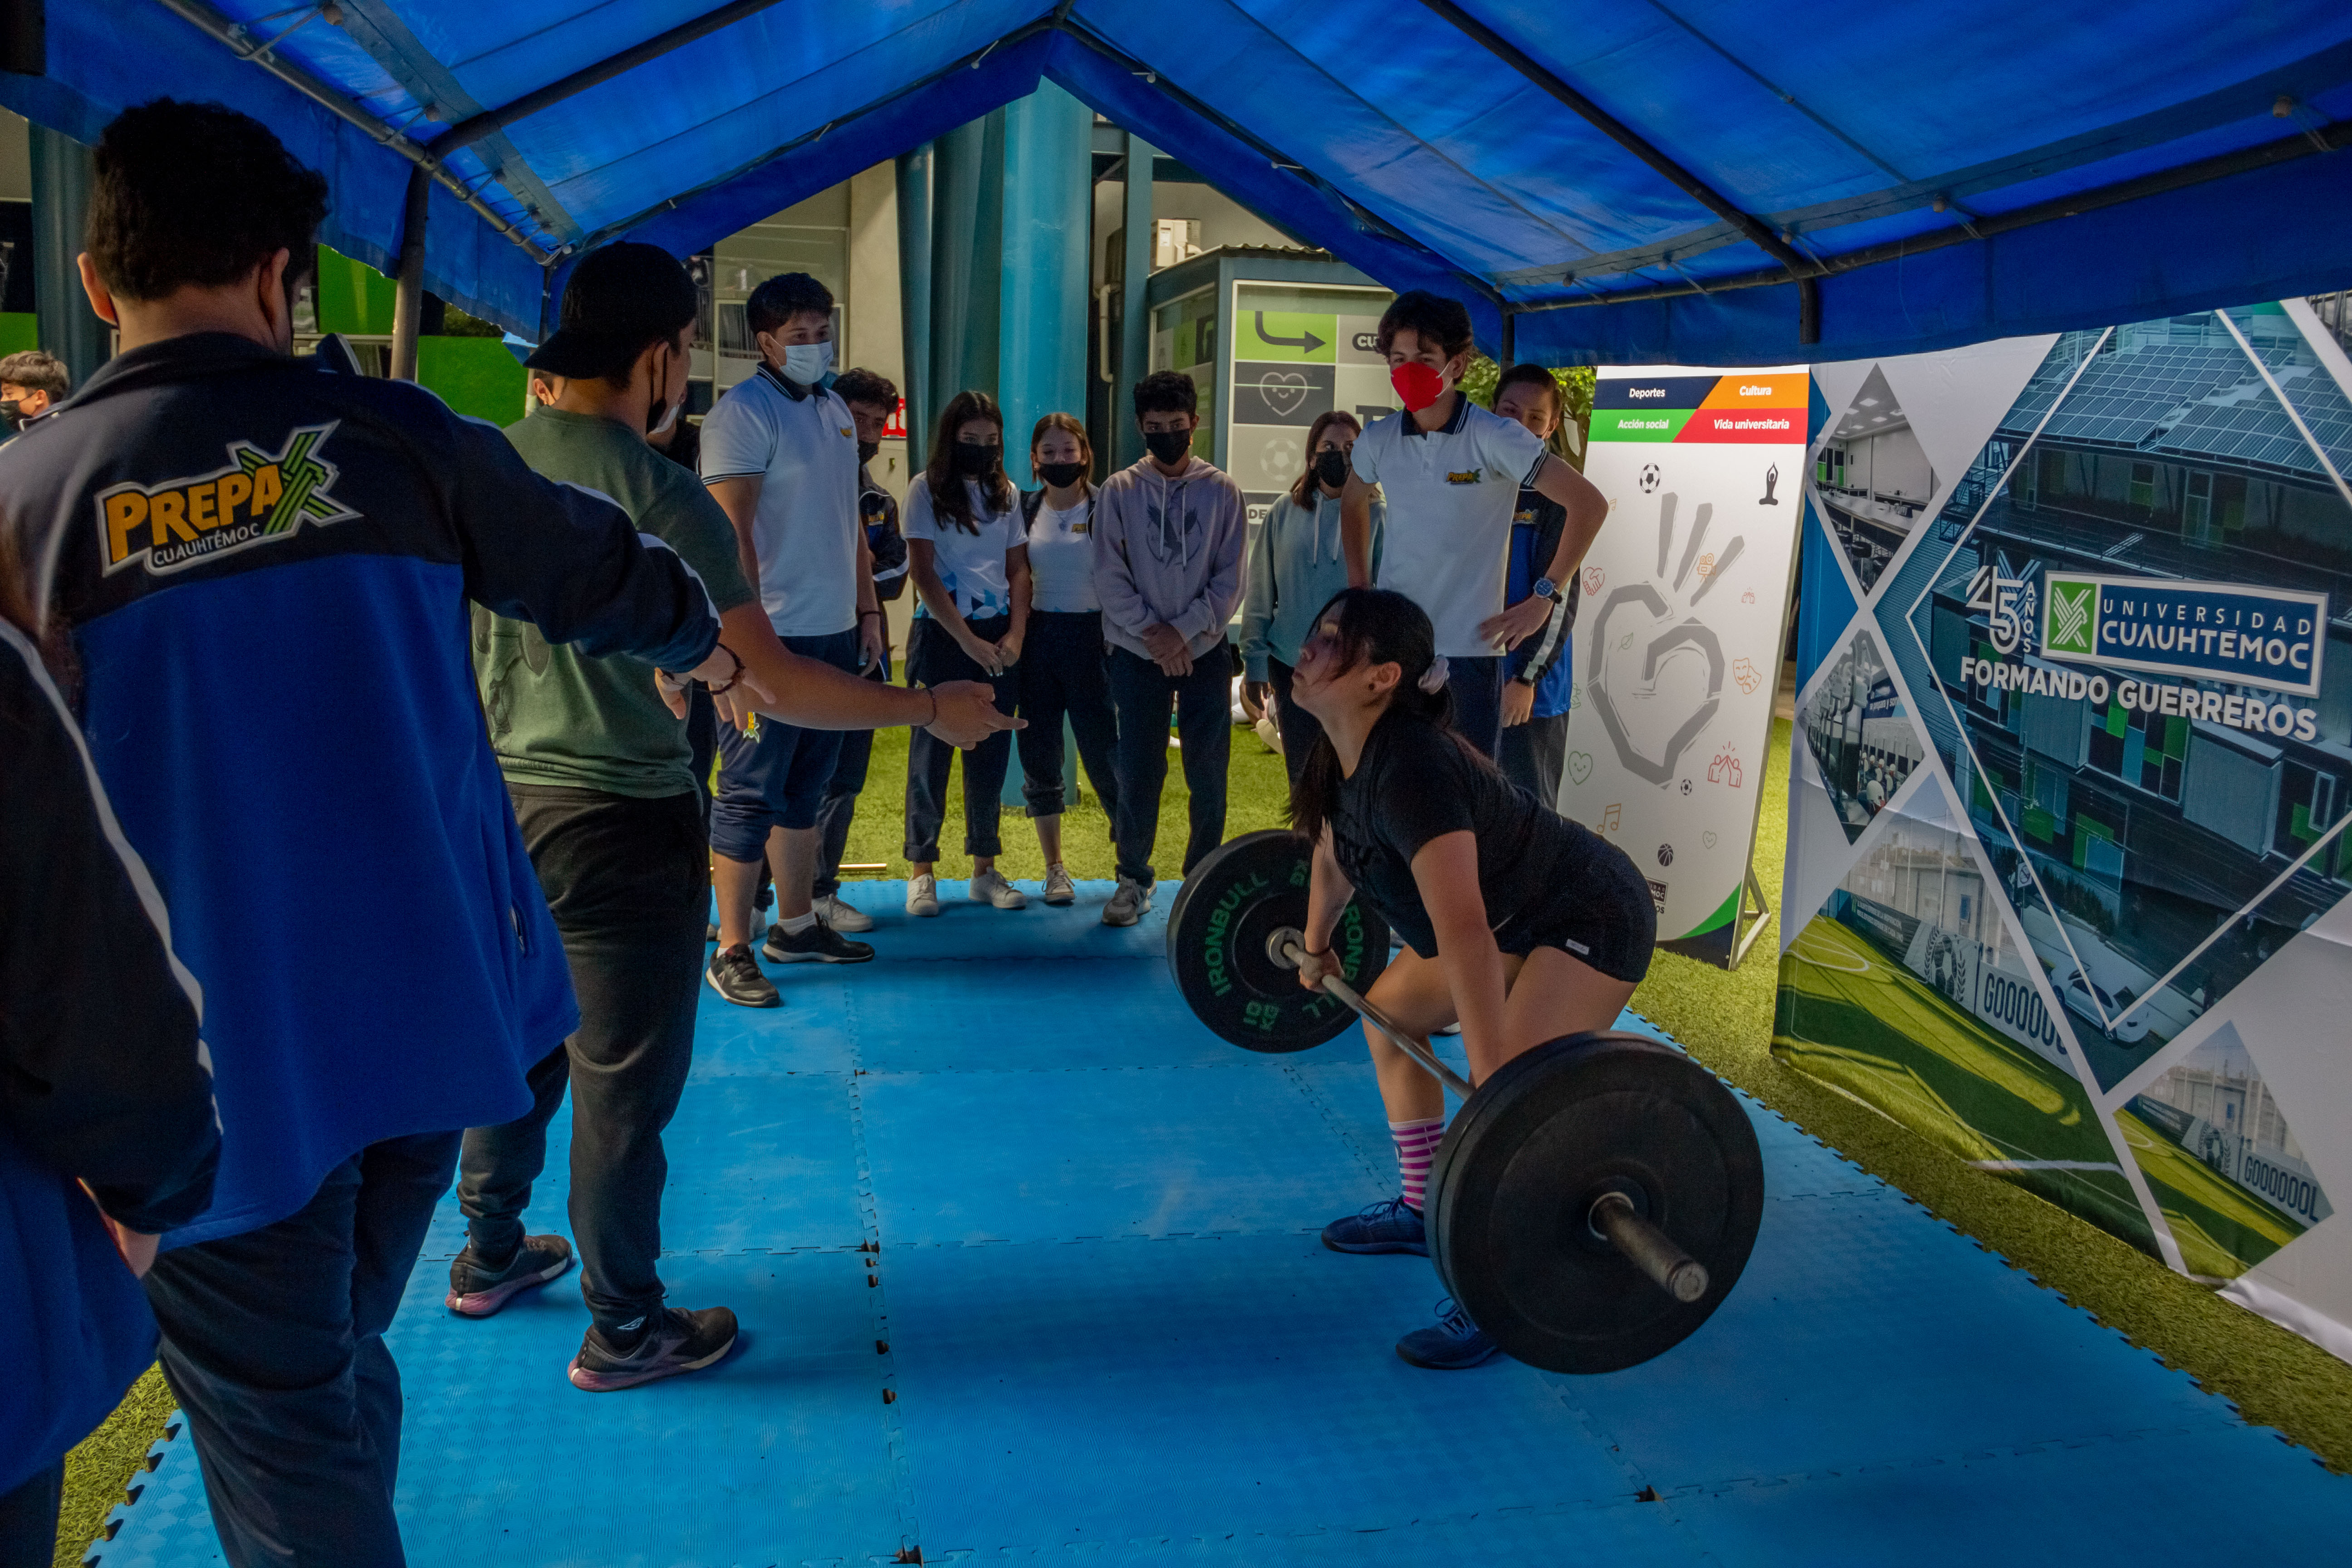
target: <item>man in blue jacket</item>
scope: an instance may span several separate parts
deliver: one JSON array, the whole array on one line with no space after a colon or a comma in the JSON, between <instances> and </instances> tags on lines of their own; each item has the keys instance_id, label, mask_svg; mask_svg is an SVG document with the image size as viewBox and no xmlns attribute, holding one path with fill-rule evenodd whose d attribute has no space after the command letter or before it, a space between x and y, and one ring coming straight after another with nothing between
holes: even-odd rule
<instances>
[{"instance_id":1,"label":"man in blue jacket","mask_svg":"<svg viewBox=\"0 0 2352 1568\"><path fill-rule=\"evenodd\" d=\"M0 508L53 617L70 632L84 732L125 835L171 900L173 946L201 988L224 1133L211 1205L168 1234L147 1282L167 1377L189 1420L226 1560L232 1563L394 1568L404 1560L393 1508L402 1405L398 1373L383 1342L467 1127L509 1121L532 1104L524 1072L578 1023L563 957L488 746L467 654L467 601L533 624L546 640L726 684L739 671L707 595L684 565L605 499L536 477L494 426L461 417L413 384L328 374L290 357L292 283L326 205L326 185L259 124L226 108L162 100L126 110L99 142L82 282L96 312L120 331L120 352L72 399L0 453ZM368 942L352 942L352 889L364 889Z\"/></svg>"}]
</instances>

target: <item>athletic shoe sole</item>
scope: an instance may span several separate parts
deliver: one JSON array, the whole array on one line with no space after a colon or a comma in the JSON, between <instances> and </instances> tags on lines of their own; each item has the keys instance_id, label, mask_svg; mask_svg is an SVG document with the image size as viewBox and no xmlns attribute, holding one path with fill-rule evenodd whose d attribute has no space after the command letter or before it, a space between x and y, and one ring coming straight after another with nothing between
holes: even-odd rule
<instances>
[{"instance_id":1,"label":"athletic shoe sole","mask_svg":"<svg viewBox=\"0 0 2352 1568\"><path fill-rule=\"evenodd\" d=\"M871 961L877 955L871 952L860 956L846 956L818 951L802 952L762 946L761 954L773 963L785 963L806 962L817 962L834 963L858 963Z\"/></svg>"},{"instance_id":2,"label":"athletic shoe sole","mask_svg":"<svg viewBox=\"0 0 2352 1568\"><path fill-rule=\"evenodd\" d=\"M1340 1243L1327 1237L1322 1237L1324 1247L1334 1252L1351 1255L1408 1254L1424 1257L1429 1257L1426 1243L1391 1242L1368 1243Z\"/></svg>"},{"instance_id":3,"label":"athletic shoe sole","mask_svg":"<svg viewBox=\"0 0 2352 1568\"><path fill-rule=\"evenodd\" d=\"M1048 892L1042 896L1042 901L1051 907L1066 907L1076 904L1076 894L1073 890L1067 893L1058 894Z\"/></svg>"},{"instance_id":4,"label":"athletic shoe sole","mask_svg":"<svg viewBox=\"0 0 2352 1568\"><path fill-rule=\"evenodd\" d=\"M567 1373L572 1384L583 1391L595 1393L617 1391L708 1368L726 1357L737 1341L732 1335L721 1347L693 1362L662 1362L641 1372L599 1373L583 1367L576 1354Z\"/></svg>"},{"instance_id":5,"label":"athletic shoe sole","mask_svg":"<svg viewBox=\"0 0 2352 1568\"><path fill-rule=\"evenodd\" d=\"M555 1265L537 1274L506 1281L489 1290L459 1294L453 1290L445 1299L445 1307L459 1315L479 1319L493 1315L515 1296L526 1290L538 1288L560 1277L572 1266L574 1257L568 1254Z\"/></svg>"},{"instance_id":6,"label":"athletic shoe sole","mask_svg":"<svg viewBox=\"0 0 2352 1568\"><path fill-rule=\"evenodd\" d=\"M730 994L720 984L717 977L706 967L705 980L711 989L730 1004L752 1008L769 1008L781 1007L782 1004L780 994L761 1000L743 1000Z\"/></svg>"}]
</instances>

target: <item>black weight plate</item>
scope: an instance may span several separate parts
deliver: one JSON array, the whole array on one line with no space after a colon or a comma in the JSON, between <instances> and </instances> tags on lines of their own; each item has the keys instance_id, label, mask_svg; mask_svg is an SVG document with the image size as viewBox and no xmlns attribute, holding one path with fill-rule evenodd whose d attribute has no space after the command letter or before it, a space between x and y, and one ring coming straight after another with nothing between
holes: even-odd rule
<instances>
[{"instance_id":1,"label":"black weight plate","mask_svg":"<svg viewBox=\"0 0 2352 1568\"><path fill-rule=\"evenodd\" d=\"M1427 1210L1431 1255L1446 1289L1508 1355L1549 1372L1602 1373L1637 1364L1670 1349L1697 1329L1730 1292L1745 1266L1759 1226L1765 1186L1759 1149L1740 1103L1717 1079L1681 1053L1637 1035L1596 1032L1560 1038L1522 1055L1497 1071L1457 1113L1433 1165ZM1613 1187L1633 1196L1638 1210L1708 1270L1709 1289L1696 1303L1679 1303L1592 1233L1586 1219L1594 1197Z\"/></svg>"},{"instance_id":2,"label":"black weight plate","mask_svg":"<svg viewBox=\"0 0 2352 1568\"><path fill-rule=\"evenodd\" d=\"M1256 1051L1277 1053L1308 1049L1341 1035L1357 1021L1353 1012L1331 994L1301 987L1296 971L1275 963L1266 948L1268 935L1284 927L1305 931L1312 857L1306 842L1286 830L1264 830L1233 839L1204 858L1185 879L1170 912L1167 949L1171 971L1190 1008L1208 1028L1228 1042ZM1359 899L1344 910L1331 940L1346 979L1360 991L1368 987L1388 963L1389 935L1384 923Z\"/></svg>"}]
</instances>

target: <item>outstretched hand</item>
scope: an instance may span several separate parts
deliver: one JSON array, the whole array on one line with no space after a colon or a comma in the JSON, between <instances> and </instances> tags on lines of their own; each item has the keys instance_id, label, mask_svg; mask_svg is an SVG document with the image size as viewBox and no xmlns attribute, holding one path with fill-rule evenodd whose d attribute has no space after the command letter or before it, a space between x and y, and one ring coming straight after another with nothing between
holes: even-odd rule
<instances>
[{"instance_id":1,"label":"outstretched hand","mask_svg":"<svg viewBox=\"0 0 2352 1568\"><path fill-rule=\"evenodd\" d=\"M1481 640L1498 644L1507 650L1512 648L1542 628L1550 617L1553 607L1552 601L1530 595L1481 623L1478 630Z\"/></svg>"},{"instance_id":2,"label":"outstretched hand","mask_svg":"<svg viewBox=\"0 0 2352 1568\"><path fill-rule=\"evenodd\" d=\"M996 731L1026 728L1025 721L1002 712L994 705L992 687L979 681L948 681L929 689L936 702L936 714L924 728L940 739L967 751Z\"/></svg>"}]
</instances>

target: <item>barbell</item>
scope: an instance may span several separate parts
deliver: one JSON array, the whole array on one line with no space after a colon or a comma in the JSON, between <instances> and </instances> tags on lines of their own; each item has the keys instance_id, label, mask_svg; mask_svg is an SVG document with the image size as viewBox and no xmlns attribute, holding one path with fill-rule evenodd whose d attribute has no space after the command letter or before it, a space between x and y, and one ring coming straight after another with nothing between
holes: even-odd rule
<instances>
[{"instance_id":1,"label":"barbell","mask_svg":"<svg viewBox=\"0 0 2352 1568\"><path fill-rule=\"evenodd\" d=\"M1636 1364L1671 1349L1706 1322L1735 1285L1752 1249L1763 1210L1763 1167L1753 1129L1735 1095L1682 1052L1642 1036L1612 1031L1573 1033L1521 1053L1475 1087L1362 996L1388 963L1387 927L1360 899L1343 910L1330 945L1338 969L1315 991L1298 984L1311 859L1307 844L1291 833L1271 830L1239 837L1203 859L1185 879L1170 912L1168 952L1176 984L1199 1019L1224 1040L1256 1051L1296 1052L1328 1042L1362 1019L1462 1099L1433 1163L1423 1212L1431 1259L1447 1290L1507 1354L1547 1371L1597 1373Z\"/></svg>"}]
</instances>

